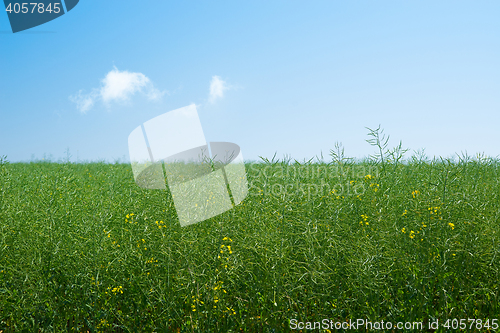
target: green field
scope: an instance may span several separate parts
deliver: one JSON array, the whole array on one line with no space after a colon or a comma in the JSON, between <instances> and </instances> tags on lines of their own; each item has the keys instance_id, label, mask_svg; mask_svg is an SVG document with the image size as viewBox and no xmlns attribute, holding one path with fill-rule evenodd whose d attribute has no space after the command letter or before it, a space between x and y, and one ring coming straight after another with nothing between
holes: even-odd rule
<instances>
[{"instance_id":1,"label":"green field","mask_svg":"<svg viewBox=\"0 0 500 333\"><path fill-rule=\"evenodd\" d=\"M250 189L247 198L233 209L201 223L181 228L168 190L144 190L135 185L130 165L99 163L8 163L3 158L0 168L0 332L87 331L96 332L281 332L290 330L290 320L315 322L326 318L340 322L361 318L373 321L410 322L439 320L473 318L483 320L474 330L486 332L493 319L500 318L499 272L500 264L500 208L499 161L487 157L428 160L420 153L403 161L401 149L386 151L383 144L378 155L360 162L345 158L340 147L331 154L332 162L279 160L255 162L246 165Z\"/></svg>"}]
</instances>

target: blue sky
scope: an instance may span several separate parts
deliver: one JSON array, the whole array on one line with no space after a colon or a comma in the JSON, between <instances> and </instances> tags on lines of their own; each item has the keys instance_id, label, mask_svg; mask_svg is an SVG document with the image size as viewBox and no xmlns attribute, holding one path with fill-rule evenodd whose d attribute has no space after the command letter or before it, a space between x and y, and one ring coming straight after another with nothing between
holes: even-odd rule
<instances>
[{"instance_id":1,"label":"blue sky","mask_svg":"<svg viewBox=\"0 0 500 333\"><path fill-rule=\"evenodd\" d=\"M82 0L72 11L53 21L26 31L12 34L6 12L0 15L0 155L7 155L10 161L24 161L51 155L56 159L62 158L68 146L73 160L114 160L128 158L127 138L132 130L146 121L168 111L196 103L206 140L238 143L246 160L289 154L300 161L323 153L326 160L336 141L342 142L348 156L363 157L375 151L367 142L367 127L375 128L380 124L391 137L390 146L403 140L403 146L415 150L425 148L429 156L447 156L466 151L471 155L481 151L491 156L500 155L500 19L500 1L278 1L137 1L121 0L100 1Z\"/></svg>"}]
</instances>

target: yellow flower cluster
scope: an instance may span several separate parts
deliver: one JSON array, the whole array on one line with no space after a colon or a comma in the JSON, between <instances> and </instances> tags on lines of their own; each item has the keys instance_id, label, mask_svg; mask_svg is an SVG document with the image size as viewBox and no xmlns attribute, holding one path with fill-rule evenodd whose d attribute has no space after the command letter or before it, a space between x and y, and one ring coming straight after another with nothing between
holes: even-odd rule
<instances>
[{"instance_id":1,"label":"yellow flower cluster","mask_svg":"<svg viewBox=\"0 0 500 333\"><path fill-rule=\"evenodd\" d=\"M117 286L119 287L113 287L115 288L108 287L107 289L109 290L104 293L107 294L109 293L107 292L110 291L111 291L111 293L115 294L115 295L119 293L123 294L122 286Z\"/></svg>"},{"instance_id":2,"label":"yellow flower cluster","mask_svg":"<svg viewBox=\"0 0 500 333\"><path fill-rule=\"evenodd\" d=\"M437 214L439 209L441 208L439 207L429 207L428 209L431 215L432 214Z\"/></svg>"},{"instance_id":3,"label":"yellow flower cluster","mask_svg":"<svg viewBox=\"0 0 500 333\"><path fill-rule=\"evenodd\" d=\"M129 213L131 214L127 214L126 217L125 222L128 223L133 223L133 221L129 221L129 219L133 219L134 214L135 215L134 213Z\"/></svg>"},{"instance_id":4,"label":"yellow flower cluster","mask_svg":"<svg viewBox=\"0 0 500 333\"><path fill-rule=\"evenodd\" d=\"M434 219L434 216L437 216L441 214L439 205L434 207L429 207L428 210L430 215L431 215L430 219ZM440 220L442 220L442 217L439 217Z\"/></svg>"},{"instance_id":5,"label":"yellow flower cluster","mask_svg":"<svg viewBox=\"0 0 500 333\"><path fill-rule=\"evenodd\" d=\"M143 239L141 239L142 243L142 245L140 241L137 241L137 247L140 248L143 244L144 246L144 250L147 250L147 248L145 244L145 240Z\"/></svg>"},{"instance_id":6,"label":"yellow flower cluster","mask_svg":"<svg viewBox=\"0 0 500 333\"><path fill-rule=\"evenodd\" d=\"M223 283L222 281L218 281L215 285L213 289L215 292L220 293L221 290L224 294L227 294L227 292L224 288L223 290ZM214 301L215 305L213 307L214 309L217 308L217 304L220 300L219 296L215 295L214 297Z\"/></svg>"},{"instance_id":7,"label":"yellow flower cluster","mask_svg":"<svg viewBox=\"0 0 500 333\"><path fill-rule=\"evenodd\" d=\"M155 222L159 229L163 228L161 227L165 228L166 227L163 221L157 221Z\"/></svg>"},{"instance_id":8,"label":"yellow flower cluster","mask_svg":"<svg viewBox=\"0 0 500 333\"><path fill-rule=\"evenodd\" d=\"M98 324L97 323L97 328L111 327L109 326L111 326L107 320L103 318L103 320L102 318Z\"/></svg>"},{"instance_id":9,"label":"yellow flower cluster","mask_svg":"<svg viewBox=\"0 0 500 333\"><path fill-rule=\"evenodd\" d=\"M343 199L344 197L345 196L340 196L336 195L337 192L336 188L335 190L334 188L330 193L337 196L336 197L336 199Z\"/></svg>"},{"instance_id":10,"label":"yellow flower cluster","mask_svg":"<svg viewBox=\"0 0 500 333\"><path fill-rule=\"evenodd\" d=\"M152 258L146 261L146 264L153 263L153 262L157 263L158 261L159 260L155 260L153 256Z\"/></svg>"},{"instance_id":11,"label":"yellow flower cluster","mask_svg":"<svg viewBox=\"0 0 500 333\"><path fill-rule=\"evenodd\" d=\"M227 292L222 288L223 283L221 282L223 281L218 281L214 287L214 291L221 290L225 293Z\"/></svg>"},{"instance_id":12,"label":"yellow flower cluster","mask_svg":"<svg viewBox=\"0 0 500 333\"><path fill-rule=\"evenodd\" d=\"M218 259L221 259L221 255L224 255L225 251L226 248L227 250L228 256L224 258L227 260L225 261L229 261L229 256L229 255L233 253L232 249L230 245L226 245L222 244L221 246L220 253L218 256ZM224 266L227 270L227 264L226 264Z\"/></svg>"},{"instance_id":13,"label":"yellow flower cluster","mask_svg":"<svg viewBox=\"0 0 500 333\"><path fill-rule=\"evenodd\" d=\"M361 218L364 220L360 222L361 226L363 223L363 222L367 225L369 225L369 222L367 222L368 216L364 214L363 215L362 213Z\"/></svg>"},{"instance_id":14,"label":"yellow flower cluster","mask_svg":"<svg viewBox=\"0 0 500 333\"><path fill-rule=\"evenodd\" d=\"M199 299L198 297L192 296L192 300L193 304L191 306L193 312L197 311L196 310L197 304L199 305L201 305L199 304L204 305L204 302Z\"/></svg>"},{"instance_id":15,"label":"yellow flower cluster","mask_svg":"<svg viewBox=\"0 0 500 333\"><path fill-rule=\"evenodd\" d=\"M224 254L224 249L227 249L229 254L231 254L233 253L230 245L225 245L223 244L221 245L220 254L218 256L219 260L221 258L221 254ZM223 241L227 241L232 242L232 241L229 237L225 237L224 236ZM227 260L229 260L228 256L226 259ZM227 268L227 265L224 266Z\"/></svg>"}]
</instances>

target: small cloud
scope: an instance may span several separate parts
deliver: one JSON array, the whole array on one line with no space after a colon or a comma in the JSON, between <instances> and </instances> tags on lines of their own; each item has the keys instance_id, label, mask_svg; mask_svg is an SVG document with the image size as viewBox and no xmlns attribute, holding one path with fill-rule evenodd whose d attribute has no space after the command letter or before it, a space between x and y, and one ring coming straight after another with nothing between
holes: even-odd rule
<instances>
[{"instance_id":1,"label":"small cloud","mask_svg":"<svg viewBox=\"0 0 500 333\"><path fill-rule=\"evenodd\" d=\"M102 84L101 88L97 89L93 89L91 93L87 94L83 94L81 90L75 95L70 96L70 100L76 104L78 109L83 113L85 113L92 108L97 100L101 99L108 107L111 102L127 102L135 93L142 93L150 100L160 100L167 92L161 91L154 86L150 79L143 74L119 70L115 67L114 69L107 73L105 77L101 80Z\"/></svg>"},{"instance_id":2,"label":"small cloud","mask_svg":"<svg viewBox=\"0 0 500 333\"><path fill-rule=\"evenodd\" d=\"M142 73L131 73L127 71L120 72L115 66L114 70L110 71L102 81L103 86L100 90L101 97L106 104L114 100L119 101L125 101L129 99L131 95L132 95L139 91L151 81Z\"/></svg>"},{"instance_id":3,"label":"small cloud","mask_svg":"<svg viewBox=\"0 0 500 333\"><path fill-rule=\"evenodd\" d=\"M151 87L146 94L148 99L153 101L160 100L165 94L169 95L167 91L161 91L155 88L156 87Z\"/></svg>"},{"instance_id":4,"label":"small cloud","mask_svg":"<svg viewBox=\"0 0 500 333\"><path fill-rule=\"evenodd\" d=\"M89 110L92 108L98 95L95 91L89 94L83 94L81 89L76 95L72 95L68 98L74 103L75 103L79 111L85 114Z\"/></svg>"},{"instance_id":5,"label":"small cloud","mask_svg":"<svg viewBox=\"0 0 500 333\"><path fill-rule=\"evenodd\" d=\"M210 92L209 99L210 103L214 103L217 99L223 98L225 90L229 89L225 81L224 81L218 76L213 76L210 85Z\"/></svg>"}]
</instances>

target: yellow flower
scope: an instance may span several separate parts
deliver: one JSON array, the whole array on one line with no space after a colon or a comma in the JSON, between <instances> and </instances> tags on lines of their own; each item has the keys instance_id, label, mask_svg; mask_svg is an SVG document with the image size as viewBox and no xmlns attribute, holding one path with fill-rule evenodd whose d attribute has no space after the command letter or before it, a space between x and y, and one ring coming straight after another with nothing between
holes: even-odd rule
<instances>
[{"instance_id":1,"label":"yellow flower","mask_svg":"<svg viewBox=\"0 0 500 333\"><path fill-rule=\"evenodd\" d=\"M409 236L412 240L415 236L415 232L414 231L410 231L410 234Z\"/></svg>"},{"instance_id":2,"label":"yellow flower","mask_svg":"<svg viewBox=\"0 0 500 333\"><path fill-rule=\"evenodd\" d=\"M403 234L404 233L406 232L404 227L402 230Z\"/></svg>"},{"instance_id":3,"label":"yellow flower","mask_svg":"<svg viewBox=\"0 0 500 333\"><path fill-rule=\"evenodd\" d=\"M428 209L430 213L431 214L435 214L439 212L437 211L441 208L439 207L432 207L428 208Z\"/></svg>"},{"instance_id":4,"label":"yellow flower","mask_svg":"<svg viewBox=\"0 0 500 333\"><path fill-rule=\"evenodd\" d=\"M454 224L452 223L448 223L448 224L452 229L453 231L454 227Z\"/></svg>"},{"instance_id":5,"label":"yellow flower","mask_svg":"<svg viewBox=\"0 0 500 333\"><path fill-rule=\"evenodd\" d=\"M415 198L421 193L417 190L413 191L412 194L413 198Z\"/></svg>"},{"instance_id":6,"label":"yellow flower","mask_svg":"<svg viewBox=\"0 0 500 333\"><path fill-rule=\"evenodd\" d=\"M365 180L369 180L373 178L375 178L369 174L364 177Z\"/></svg>"},{"instance_id":7,"label":"yellow flower","mask_svg":"<svg viewBox=\"0 0 500 333\"><path fill-rule=\"evenodd\" d=\"M123 294L122 287L123 286L118 286L120 287L115 287L111 289L112 288L108 287L108 291L110 288L112 292L116 295L118 293L119 293Z\"/></svg>"}]
</instances>

